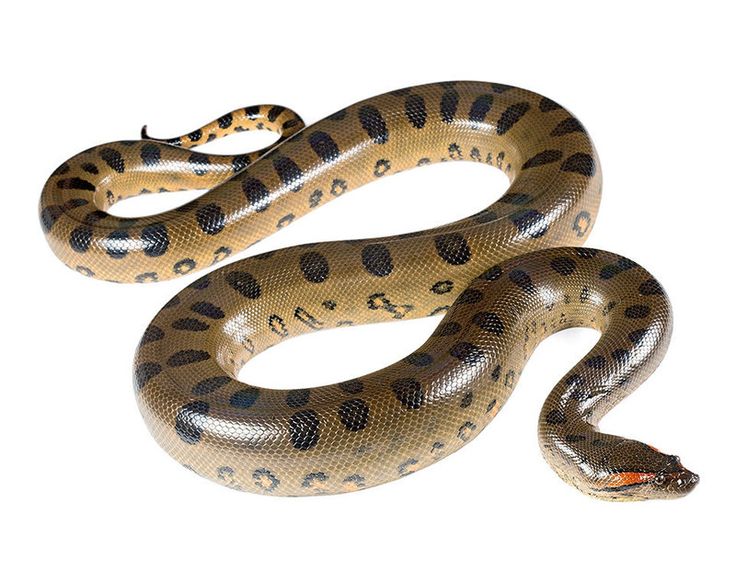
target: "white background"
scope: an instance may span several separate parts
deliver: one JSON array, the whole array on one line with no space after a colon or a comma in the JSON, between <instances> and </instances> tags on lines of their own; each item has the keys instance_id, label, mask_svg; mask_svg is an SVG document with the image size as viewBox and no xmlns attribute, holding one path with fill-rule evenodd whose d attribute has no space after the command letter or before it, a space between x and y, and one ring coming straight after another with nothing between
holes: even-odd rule
<instances>
[{"instance_id":1,"label":"white background","mask_svg":"<svg viewBox=\"0 0 736 582\"><path fill-rule=\"evenodd\" d=\"M360 2L164 3L127 1L14 3L3 9L2 194L2 497L0 576L5 580L267 580L522 579L560 580L723 579L733 548L735 463L734 458L733 293L734 161L733 21L718 2L618 2L605 9L592 2ZM536 440L537 415L548 390L597 340L587 329L562 332L539 347L508 405L483 435L457 454L411 477L356 494L308 499L269 498L230 491L185 471L156 446L141 421L131 390L131 357L141 333L161 305L194 277L147 286L119 286L84 279L66 268L48 250L37 219L36 201L49 172L75 153L104 141L135 138L144 122L154 136L178 135L237 107L263 102L293 106L309 123L358 100L406 85L450 79L477 79L523 86L559 101L581 117L598 147L604 174L604 199L588 245L621 253L647 266L669 291L677 320L669 353L656 375L603 421L604 430L637 438L680 456L702 479L692 495L679 501L612 504L589 499L563 483L543 461ZM478 164L445 164L402 174L349 194L251 249L248 254L308 241L393 234L444 223L479 210L501 195L507 183L501 173ZM423 343L437 319L325 332L285 343L248 364L240 378L266 386L310 386L352 377L390 364ZM127 202L116 213L147 213L181 204L188 196L171 195ZM270 136L240 135L204 149L213 152L249 151ZM381 209L389 201L394 210L389 217Z\"/></svg>"}]
</instances>

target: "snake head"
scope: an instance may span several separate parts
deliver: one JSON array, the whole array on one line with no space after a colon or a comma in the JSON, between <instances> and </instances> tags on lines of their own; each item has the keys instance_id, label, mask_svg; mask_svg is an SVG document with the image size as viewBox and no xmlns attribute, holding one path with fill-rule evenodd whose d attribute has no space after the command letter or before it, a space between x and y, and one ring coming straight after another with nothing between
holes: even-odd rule
<instances>
[{"instance_id":1,"label":"snake head","mask_svg":"<svg viewBox=\"0 0 736 582\"><path fill-rule=\"evenodd\" d=\"M699 482L698 475L688 470L682 465L678 456L666 454L651 446L634 440L615 437L603 438L609 435L599 435L599 439L605 441L613 440L606 446L601 446L602 454L596 455L599 468L594 474L592 492L595 496L618 500L664 499L681 497L690 492Z\"/></svg>"}]
</instances>

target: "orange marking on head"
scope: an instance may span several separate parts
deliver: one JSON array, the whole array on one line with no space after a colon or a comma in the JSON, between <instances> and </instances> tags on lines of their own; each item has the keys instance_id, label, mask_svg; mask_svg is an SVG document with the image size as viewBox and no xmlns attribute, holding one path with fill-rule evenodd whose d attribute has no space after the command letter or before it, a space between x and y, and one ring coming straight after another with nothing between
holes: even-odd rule
<instances>
[{"instance_id":1,"label":"orange marking on head","mask_svg":"<svg viewBox=\"0 0 736 582\"><path fill-rule=\"evenodd\" d=\"M648 482L653 480L656 474L652 473L628 472L623 472L612 475L609 480L607 486L610 487L620 487L642 483Z\"/></svg>"}]
</instances>

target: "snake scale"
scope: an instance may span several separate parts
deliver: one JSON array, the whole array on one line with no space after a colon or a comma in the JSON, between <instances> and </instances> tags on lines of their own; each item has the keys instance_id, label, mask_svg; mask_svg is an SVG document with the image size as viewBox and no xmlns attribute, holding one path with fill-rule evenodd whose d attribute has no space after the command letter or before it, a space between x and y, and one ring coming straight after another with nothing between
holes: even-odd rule
<instances>
[{"instance_id":1,"label":"snake scale","mask_svg":"<svg viewBox=\"0 0 736 582\"><path fill-rule=\"evenodd\" d=\"M236 110L187 135L165 140L144 138L96 146L66 161L48 180L40 200L41 223L51 248L65 264L86 276L120 282L151 282L177 277L223 260L351 189L400 171L441 161L470 160L494 166L506 174L511 184L503 197L482 212L451 224L403 235L363 240L320 242L265 253L225 265L191 283L164 306L148 326L136 351L134 369L135 394L146 424L159 444L175 459L198 474L235 489L274 495L303 496L360 490L407 475L440 460L476 437L507 401L530 354L541 341L558 330L582 325L602 332L598 343L554 388L542 408L538 427L542 454L562 479L588 494L608 501L681 497L699 480L674 457L641 442L599 432L599 419L648 377L663 357L671 332L671 307L662 286L647 271L626 257L582 247L597 214L601 188L600 164L589 135L576 117L552 100L523 89L484 82L445 82L407 88L364 100L307 127L293 111L273 104ZM247 385L236 380L239 369L251 358L282 340L320 329L436 315L445 314L432 336L416 351L385 369L343 382L312 389L276 390ZM207 193L177 209L148 217L120 218L106 212L117 201L140 193L207 188ZM192 151L193 147L236 131L267 129L282 134L275 147L248 155L215 155Z\"/></svg>"}]
</instances>

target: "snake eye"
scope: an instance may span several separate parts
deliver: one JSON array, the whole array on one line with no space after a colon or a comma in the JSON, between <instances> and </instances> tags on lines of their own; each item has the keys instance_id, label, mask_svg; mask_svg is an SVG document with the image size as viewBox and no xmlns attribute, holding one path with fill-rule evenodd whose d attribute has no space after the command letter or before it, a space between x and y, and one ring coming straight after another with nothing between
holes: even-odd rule
<instances>
[{"instance_id":1,"label":"snake eye","mask_svg":"<svg viewBox=\"0 0 736 582\"><path fill-rule=\"evenodd\" d=\"M665 482L665 476L662 472L655 477L654 482L655 485L663 485Z\"/></svg>"}]
</instances>

